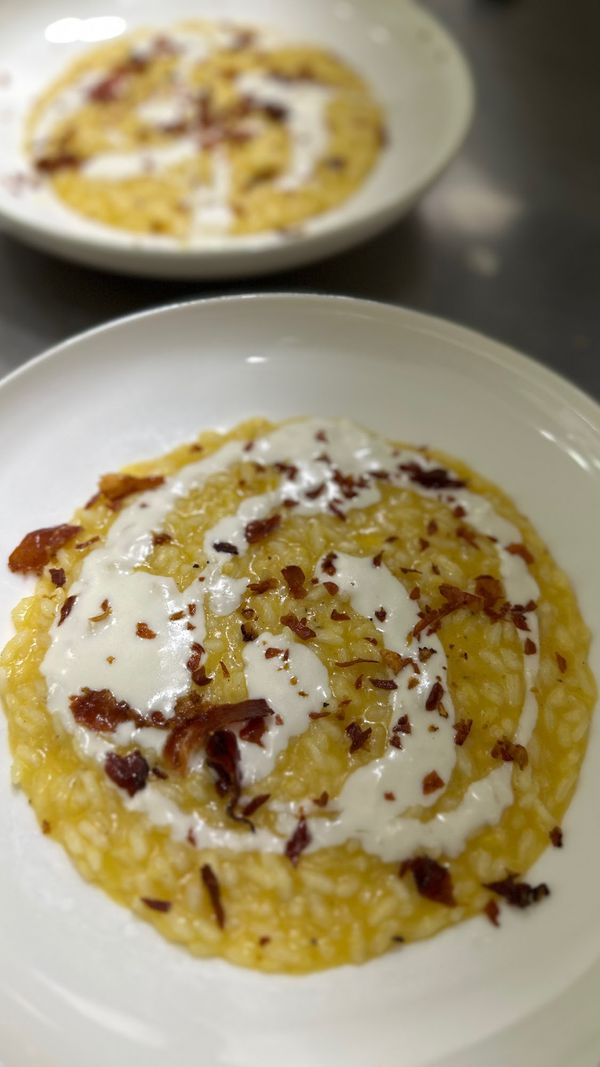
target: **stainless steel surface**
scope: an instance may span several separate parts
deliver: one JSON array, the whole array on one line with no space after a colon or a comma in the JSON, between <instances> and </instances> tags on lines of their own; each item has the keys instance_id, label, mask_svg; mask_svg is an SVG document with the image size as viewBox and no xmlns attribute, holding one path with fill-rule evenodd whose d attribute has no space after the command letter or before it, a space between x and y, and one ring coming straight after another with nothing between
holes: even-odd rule
<instances>
[{"instance_id":1,"label":"stainless steel surface","mask_svg":"<svg viewBox=\"0 0 600 1067\"><path fill-rule=\"evenodd\" d=\"M358 248L314 266L236 286L138 281L75 267L30 250L0 235L0 373L5 373L54 343L119 315L180 299L246 290L308 290L356 295L415 307L471 326L513 345L554 368L600 399L600 138L598 131L600 120L600 3L590 0L427 0L426 4L459 40L473 67L477 90L476 122L458 159L409 217L383 235Z\"/></svg>"}]
</instances>

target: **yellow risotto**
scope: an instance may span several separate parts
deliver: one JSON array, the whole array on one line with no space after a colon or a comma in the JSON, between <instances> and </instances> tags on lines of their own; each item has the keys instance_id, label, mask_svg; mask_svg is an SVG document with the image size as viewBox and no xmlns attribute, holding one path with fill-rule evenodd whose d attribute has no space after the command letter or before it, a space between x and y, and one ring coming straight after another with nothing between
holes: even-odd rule
<instances>
[{"instance_id":1,"label":"yellow risotto","mask_svg":"<svg viewBox=\"0 0 600 1067\"><path fill-rule=\"evenodd\" d=\"M167 31L141 31L97 48L75 61L35 104L27 122L26 151L36 169L66 206L99 223L144 235L162 235L187 241L218 235L246 235L269 231L292 231L307 219L338 206L359 188L373 167L385 138L382 112L363 79L348 64L329 51L308 44L284 42L271 32L220 24L187 21Z\"/></svg>"},{"instance_id":2,"label":"yellow risotto","mask_svg":"<svg viewBox=\"0 0 600 1067\"><path fill-rule=\"evenodd\" d=\"M385 440L345 420L299 419L276 425L254 419L225 434L210 432L158 459L101 477L97 494L67 524L31 532L9 557L12 570L39 575L35 591L14 610L15 635L2 653L3 698L9 724L14 783L28 795L44 832L62 844L81 874L188 951L271 972L297 973L363 961L479 913L501 926L501 907L541 905L552 887L531 884L523 877L546 846L562 846L561 820L576 787L597 689L587 663L589 635L569 583L534 530L504 493L455 458Z\"/></svg>"}]
</instances>

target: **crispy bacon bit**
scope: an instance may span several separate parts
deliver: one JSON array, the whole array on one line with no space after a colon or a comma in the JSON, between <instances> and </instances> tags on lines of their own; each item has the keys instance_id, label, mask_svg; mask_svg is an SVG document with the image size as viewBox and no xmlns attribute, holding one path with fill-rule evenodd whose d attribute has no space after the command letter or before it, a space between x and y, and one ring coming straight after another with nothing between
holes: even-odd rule
<instances>
[{"instance_id":1,"label":"crispy bacon bit","mask_svg":"<svg viewBox=\"0 0 600 1067\"><path fill-rule=\"evenodd\" d=\"M523 613L519 612L514 608L510 608L510 616L516 628L522 631L528 631L529 627L526 619Z\"/></svg>"},{"instance_id":2,"label":"crispy bacon bit","mask_svg":"<svg viewBox=\"0 0 600 1067\"><path fill-rule=\"evenodd\" d=\"M461 518L465 517L467 513L465 508L460 505L456 505L453 509L453 515L457 518Z\"/></svg>"},{"instance_id":3,"label":"crispy bacon bit","mask_svg":"<svg viewBox=\"0 0 600 1067\"><path fill-rule=\"evenodd\" d=\"M135 713L125 701L117 701L110 690L104 689L97 691L87 688L83 688L80 694L69 696L70 709L77 723L97 732L114 732L118 725L135 717Z\"/></svg>"},{"instance_id":4,"label":"crispy bacon bit","mask_svg":"<svg viewBox=\"0 0 600 1067\"><path fill-rule=\"evenodd\" d=\"M64 586L66 581L66 577L64 569L60 568L50 568L49 573L51 580L55 586L60 588Z\"/></svg>"},{"instance_id":5,"label":"crispy bacon bit","mask_svg":"<svg viewBox=\"0 0 600 1067\"><path fill-rule=\"evenodd\" d=\"M103 621L111 615L112 611L110 604L108 599L104 599L101 603L101 612L95 616L89 617L89 622L98 622Z\"/></svg>"},{"instance_id":6,"label":"crispy bacon bit","mask_svg":"<svg viewBox=\"0 0 600 1067\"><path fill-rule=\"evenodd\" d=\"M170 732L165 748L165 758L172 767L181 772L185 771L189 757L195 749L204 745L211 734L230 724L273 714L265 699L250 699L234 703L228 703L203 707L199 695L192 699L191 693L177 701L176 710L176 723ZM185 716L189 707L191 715Z\"/></svg>"},{"instance_id":7,"label":"crispy bacon bit","mask_svg":"<svg viewBox=\"0 0 600 1067\"><path fill-rule=\"evenodd\" d=\"M204 649L202 645L195 641L191 646L191 654L186 664L187 668L190 672L193 680L197 685L202 686L208 684L212 679L207 676L205 668L201 663L201 659L204 654Z\"/></svg>"},{"instance_id":8,"label":"crispy bacon bit","mask_svg":"<svg viewBox=\"0 0 600 1067\"><path fill-rule=\"evenodd\" d=\"M438 588L441 594L448 603L436 609L425 609L420 620L413 629L413 636L418 637L422 631L426 630L431 633L437 630L442 619L462 607L468 607L472 608L481 607L482 601L480 596L469 593L449 584L444 583Z\"/></svg>"},{"instance_id":9,"label":"crispy bacon bit","mask_svg":"<svg viewBox=\"0 0 600 1067\"><path fill-rule=\"evenodd\" d=\"M37 529L27 534L9 556L8 564L10 570L14 573L30 573L41 574L44 566L53 558L57 551L81 531L82 527L68 524L62 524L53 527Z\"/></svg>"},{"instance_id":10,"label":"crispy bacon bit","mask_svg":"<svg viewBox=\"0 0 600 1067\"><path fill-rule=\"evenodd\" d=\"M257 595L261 595L277 587L277 580L271 577L267 577L257 581L249 583L247 588L251 592Z\"/></svg>"},{"instance_id":11,"label":"crispy bacon bit","mask_svg":"<svg viewBox=\"0 0 600 1067\"><path fill-rule=\"evenodd\" d=\"M527 565L534 564L535 559L530 550L522 543L514 542L516 543L511 543L506 546L506 551L511 554L520 556Z\"/></svg>"},{"instance_id":12,"label":"crispy bacon bit","mask_svg":"<svg viewBox=\"0 0 600 1067\"><path fill-rule=\"evenodd\" d=\"M409 593L409 598L414 601L419 599L421 595L421 591L419 586L415 586Z\"/></svg>"},{"instance_id":13,"label":"crispy bacon bit","mask_svg":"<svg viewBox=\"0 0 600 1067\"><path fill-rule=\"evenodd\" d=\"M144 621L136 623L136 634L139 638L146 639L153 639L157 636L156 632L151 629Z\"/></svg>"},{"instance_id":14,"label":"crispy bacon bit","mask_svg":"<svg viewBox=\"0 0 600 1067\"><path fill-rule=\"evenodd\" d=\"M233 796L233 807L237 803L241 786L239 772L239 749L236 737L231 730L217 730L208 737L206 744L206 764L216 775L215 787L218 794L222 797L230 791Z\"/></svg>"},{"instance_id":15,"label":"crispy bacon bit","mask_svg":"<svg viewBox=\"0 0 600 1067\"><path fill-rule=\"evenodd\" d=\"M419 856L402 863L399 870L400 877L404 876L408 871L412 871L415 884L419 894L433 901L449 906L455 906L452 880L449 869L445 866L426 856Z\"/></svg>"},{"instance_id":16,"label":"crispy bacon bit","mask_svg":"<svg viewBox=\"0 0 600 1067\"><path fill-rule=\"evenodd\" d=\"M105 771L109 778L120 788L126 791L130 798L145 787L150 768L146 760L139 750L134 750L125 756L121 756L113 752L107 753L105 761Z\"/></svg>"},{"instance_id":17,"label":"crispy bacon bit","mask_svg":"<svg viewBox=\"0 0 600 1067\"><path fill-rule=\"evenodd\" d=\"M442 684L438 681L435 681L428 695L425 706L427 711L431 711L439 709L444 691Z\"/></svg>"},{"instance_id":18,"label":"crispy bacon bit","mask_svg":"<svg viewBox=\"0 0 600 1067\"><path fill-rule=\"evenodd\" d=\"M477 540L477 535L475 531L461 524L456 529L456 535L468 543L471 547L476 548L478 547Z\"/></svg>"},{"instance_id":19,"label":"crispy bacon bit","mask_svg":"<svg viewBox=\"0 0 600 1067\"><path fill-rule=\"evenodd\" d=\"M111 103L119 98L124 88L124 80L127 72L121 69L117 69L113 72L105 76L89 89L87 95L89 100L95 103Z\"/></svg>"},{"instance_id":20,"label":"crispy bacon bit","mask_svg":"<svg viewBox=\"0 0 600 1067\"><path fill-rule=\"evenodd\" d=\"M151 909L163 913L167 913L171 910L172 904L170 901L152 898L142 897L141 902Z\"/></svg>"},{"instance_id":21,"label":"crispy bacon bit","mask_svg":"<svg viewBox=\"0 0 600 1067\"><path fill-rule=\"evenodd\" d=\"M164 483L164 476L159 475L137 476L125 473L109 473L101 477L99 481L99 491L107 498L111 504L117 503L129 495L157 488Z\"/></svg>"},{"instance_id":22,"label":"crispy bacon bit","mask_svg":"<svg viewBox=\"0 0 600 1067\"><path fill-rule=\"evenodd\" d=\"M516 744L504 737L496 741L491 751L492 758L507 762L515 762L522 771L528 765L528 756L526 748L520 744Z\"/></svg>"},{"instance_id":23,"label":"crispy bacon bit","mask_svg":"<svg viewBox=\"0 0 600 1067\"><path fill-rule=\"evenodd\" d=\"M429 544L430 544L428 540L420 536L419 541L419 547L421 551L425 551L429 546Z\"/></svg>"},{"instance_id":24,"label":"crispy bacon bit","mask_svg":"<svg viewBox=\"0 0 600 1067\"><path fill-rule=\"evenodd\" d=\"M334 500L329 502L328 506L328 510L337 518L342 521L346 521L346 516L339 506L342 501Z\"/></svg>"},{"instance_id":25,"label":"crispy bacon bit","mask_svg":"<svg viewBox=\"0 0 600 1067\"><path fill-rule=\"evenodd\" d=\"M329 799L329 795L327 791L323 791L319 797L313 798L313 804L319 807L325 807L328 803Z\"/></svg>"},{"instance_id":26,"label":"crispy bacon bit","mask_svg":"<svg viewBox=\"0 0 600 1067\"><path fill-rule=\"evenodd\" d=\"M389 744L394 747L398 749L402 749L402 743L400 737L396 734L392 734L389 740Z\"/></svg>"},{"instance_id":27,"label":"crispy bacon bit","mask_svg":"<svg viewBox=\"0 0 600 1067\"><path fill-rule=\"evenodd\" d=\"M326 711L322 711L318 712L312 711L308 713L311 720L316 720L330 716L330 712Z\"/></svg>"},{"instance_id":28,"label":"crispy bacon bit","mask_svg":"<svg viewBox=\"0 0 600 1067\"><path fill-rule=\"evenodd\" d=\"M455 722L454 729L454 741L457 746L462 746L465 742L471 731L473 720L471 719L463 719Z\"/></svg>"},{"instance_id":29,"label":"crispy bacon bit","mask_svg":"<svg viewBox=\"0 0 600 1067\"><path fill-rule=\"evenodd\" d=\"M412 727L409 718L407 714L403 714L398 720L392 729L392 733L397 733L412 734Z\"/></svg>"},{"instance_id":30,"label":"crispy bacon bit","mask_svg":"<svg viewBox=\"0 0 600 1067\"><path fill-rule=\"evenodd\" d=\"M340 587L336 583L329 581L323 582L324 587L330 595L334 595L338 593Z\"/></svg>"},{"instance_id":31,"label":"crispy bacon bit","mask_svg":"<svg viewBox=\"0 0 600 1067\"><path fill-rule=\"evenodd\" d=\"M176 621L181 619L185 617L185 613L182 609L169 615L169 621Z\"/></svg>"},{"instance_id":32,"label":"crispy bacon bit","mask_svg":"<svg viewBox=\"0 0 600 1067\"><path fill-rule=\"evenodd\" d=\"M301 853L307 848L311 840L311 835L304 814L301 814L294 832L287 842L285 849L285 854L295 867L298 863Z\"/></svg>"},{"instance_id":33,"label":"crispy bacon bit","mask_svg":"<svg viewBox=\"0 0 600 1067\"><path fill-rule=\"evenodd\" d=\"M422 789L424 794L427 795L437 791L445 785L444 780L439 775L437 771L434 770L425 775L422 781Z\"/></svg>"},{"instance_id":34,"label":"crispy bacon bit","mask_svg":"<svg viewBox=\"0 0 600 1067\"><path fill-rule=\"evenodd\" d=\"M245 528L245 536L249 544L253 544L266 537L280 526L281 518L280 514L275 514L268 518L255 520L247 524Z\"/></svg>"},{"instance_id":35,"label":"crispy bacon bit","mask_svg":"<svg viewBox=\"0 0 600 1067\"><path fill-rule=\"evenodd\" d=\"M240 627L242 638L244 642L250 642L256 639L258 635L252 628L252 627L245 623L242 623Z\"/></svg>"},{"instance_id":36,"label":"crispy bacon bit","mask_svg":"<svg viewBox=\"0 0 600 1067\"><path fill-rule=\"evenodd\" d=\"M312 500L317 499L321 495L325 488L325 483L323 482L318 485L312 489L306 490L304 495L307 499Z\"/></svg>"},{"instance_id":37,"label":"crispy bacon bit","mask_svg":"<svg viewBox=\"0 0 600 1067\"><path fill-rule=\"evenodd\" d=\"M221 668L224 678L229 679L230 675L230 672L223 660L219 661L219 665Z\"/></svg>"},{"instance_id":38,"label":"crispy bacon bit","mask_svg":"<svg viewBox=\"0 0 600 1067\"><path fill-rule=\"evenodd\" d=\"M35 160L35 167L38 172L42 174L53 174L61 170L78 168L81 163L81 158L74 153L65 151L52 156L44 156L40 157Z\"/></svg>"},{"instance_id":39,"label":"crispy bacon bit","mask_svg":"<svg viewBox=\"0 0 600 1067\"><path fill-rule=\"evenodd\" d=\"M304 598L307 594L307 590L304 584L305 580L305 575L301 567L294 565L289 565L283 568L281 572L293 598L298 599Z\"/></svg>"},{"instance_id":40,"label":"crispy bacon bit","mask_svg":"<svg viewBox=\"0 0 600 1067\"><path fill-rule=\"evenodd\" d=\"M427 525L427 535L431 536L438 532L438 524L435 519L430 519Z\"/></svg>"},{"instance_id":41,"label":"crispy bacon bit","mask_svg":"<svg viewBox=\"0 0 600 1067\"><path fill-rule=\"evenodd\" d=\"M497 901L492 898L485 904L484 911L490 923L496 927L500 926L499 918L500 910Z\"/></svg>"},{"instance_id":42,"label":"crispy bacon bit","mask_svg":"<svg viewBox=\"0 0 600 1067\"><path fill-rule=\"evenodd\" d=\"M213 676L208 676L204 665L201 665L192 672L192 679L197 686L201 687L206 686L213 680Z\"/></svg>"},{"instance_id":43,"label":"crispy bacon bit","mask_svg":"<svg viewBox=\"0 0 600 1067\"><path fill-rule=\"evenodd\" d=\"M345 728L345 732L349 737L351 742L349 751L351 755L362 748L368 741L372 733L372 727L362 728L359 722L353 721Z\"/></svg>"},{"instance_id":44,"label":"crispy bacon bit","mask_svg":"<svg viewBox=\"0 0 600 1067\"><path fill-rule=\"evenodd\" d=\"M322 571L330 576L336 575L336 569L334 561L335 561L338 555L334 552L329 552L323 559L321 567Z\"/></svg>"},{"instance_id":45,"label":"crispy bacon bit","mask_svg":"<svg viewBox=\"0 0 600 1067\"><path fill-rule=\"evenodd\" d=\"M528 637L525 640L523 648L525 655L534 655L537 651L537 647L534 641Z\"/></svg>"},{"instance_id":46,"label":"crispy bacon bit","mask_svg":"<svg viewBox=\"0 0 600 1067\"><path fill-rule=\"evenodd\" d=\"M463 488L466 483L462 480L458 479L450 474L449 471L443 468L435 468L427 469L422 467L416 462L405 463L400 465L400 469L409 475L409 479L413 482L420 485L425 488L438 489Z\"/></svg>"},{"instance_id":47,"label":"crispy bacon bit","mask_svg":"<svg viewBox=\"0 0 600 1067\"><path fill-rule=\"evenodd\" d=\"M154 547L155 547L172 542L173 538L169 533L161 531L162 532L156 532L152 531L152 543Z\"/></svg>"},{"instance_id":48,"label":"crispy bacon bit","mask_svg":"<svg viewBox=\"0 0 600 1067\"><path fill-rule=\"evenodd\" d=\"M225 913L222 902L219 882L213 870L209 864L204 864L200 869L201 878L204 885L207 890L216 922L220 929L224 928L226 922Z\"/></svg>"},{"instance_id":49,"label":"crispy bacon bit","mask_svg":"<svg viewBox=\"0 0 600 1067\"><path fill-rule=\"evenodd\" d=\"M287 478L290 480L294 480L298 473L298 469L295 465L281 462L274 463L274 467L278 472L286 474Z\"/></svg>"},{"instance_id":50,"label":"crispy bacon bit","mask_svg":"<svg viewBox=\"0 0 600 1067\"><path fill-rule=\"evenodd\" d=\"M241 810L243 815L248 818L255 814L256 811L269 800L271 794L267 793L268 794L261 794L254 797L243 806Z\"/></svg>"},{"instance_id":51,"label":"crispy bacon bit","mask_svg":"<svg viewBox=\"0 0 600 1067\"><path fill-rule=\"evenodd\" d=\"M562 829L558 826L554 826L549 833L549 837L551 842L554 847L559 848L563 847L563 833Z\"/></svg>"},{"instance_id":52,"label":"crispy bacon bit","mask_svg":"<svg viewBox=\"0 0 600 1067\"><path fill-rule=\"evenodd\" d=\"M561 673L565 673L567 669L567 661L565 657L560 653L556 651L556 659L558 667Z\"/></svg>"},{"instance_id":53,"label":"crispy bacon bit","mask_svg":"<svg viewBox=\"0 0 600 1067\"><path fill-rule=\"evenodd\" d=\"M232 555L238 555L239 553L237 547L229 542L223 541L214 542L212 547L218 552L225 553Z\"/></svg>"},{"instance_id":54,"label":"crispy bacon bit","mask_svg":"<svg viewBox=\"0 0 600 1067\"><path fill-rule=\"evenodd\" d=\"M413 689L417 687L418 685L418 679L414 676L412 676L409 680L407 686L408 689Z\"/></svg>"},{"instance_id":55,"label":"crispy bacon bit","mask_svg":"<svg viewBox=\"0 0 600 1067\"><path fill-rule=\"evenodd\" d=\"M373 557L372 562L373 566L377 568L381 566L382 561L383 557L383 551L381 551Z\"/></svg>"},{"instance_id":56,"label":"crispy bacon bit","mask_svg":"<svg viewBox=\"0 0 600 1067\"><path fill-rule=\"evenodd\" d=\"M548 887L544 882L534 887L525 882L519 882L515 880L519 875L509 872L506 878L502 880L485 884L486 888L503 897L509 905L522 909L530 906L551 894Z\"/></svg>"},{"instance_id":57,"label":"crispy bacon bit","mask_svg":"<svg viewBox=\"0 0 600 1067\"><path fill-rule=\"evenodd\" d=\"M265 651L265 658L268 659L274 658L282 655L283 651L282 649L275 647L268 647Z\"/></svg>"},{"instance_id":58,"label":"crispy bacon bit","mask_svg":"<svg viewBox=\"0 0 600 1067\"><path fill-rule=\"evenodd\" d=\"M387 801L393 801L397 798L396 797L395 793L391 791L385 791L383 795L384 795L384 799Z\"/></svg>"},{"instance_id":59,"label":"crispy bacon bit","mask_svg":"<svg viewBox=\"0 0 600 1067\"><path fill-rule=\"evenodd\" d=\"M497 618L500 602L503 600L504 592L502 584L499 579L489 575L480 575L475 580L475 585L476 595L482 599L484 612L493 618Z\"/></svg>"},{"instance_id":60,"label":"crispy bacon bit","mask_svg":"<svg viewBox=\"0 0 600 1067\"><path fill-rule=\"evenodd\" d=\"M245 608L241 609L241 615L246 619L257 619L257 614L254 609L250 607Z\"/></svg>"},{"instance_id":61,"label":"crispy bacon bit","mask_svg":"<svg viewBox=\"0 0 600 1067\"><path fill-rule=\"evenodd\" d=\"M328 439L327 435L325 431L321 430L315 434L315 440L316 440L322 443L328 443Z\"/></svg>"},{"instance_id":62,"label":"crispy bacon bit","mask_svg":"<svg viewBox=\"0 0 600 1067\"><path fill-rule=\"evenodd\" d=\"M302 640L307 640L316 636L316 632L307 625L306 616L299 620L296 615L291 612L280 618L281 623L286 626Z\"/></svg>"},{"instance_id":63,"label":"crispy bacon bit","mask_svg":"<svg viewBox=\"0 0 600 1067\"><path fill-rule=\"evenodd\" d=\"M59 617L58 626L62 625L66 619L70 614L77 599L77 595L68 596L61 607Z\"/></svg>"},{"instance_id":64,"label":"crispy bacon bit","mask_svg":"<svg viewBox=\"0 0 600 1067\"><path fill-rule=\"evenodd\" d=\"M373 687L379 689L392 691L393 690L397 690L398 686L392 679L388 679L374 678L370 677L369 681Z\"/></svg>"},{"instance_id":65,"label":"crispy bacon bit","mask_svg":"<svg viewBox=\"0 0 600 1067\"><path fill-rule=\"evenodd\" d=\"M335 609L333 609L331 613L330 618L334 621L346 621L350 619L350 616L344 612L340 612Z\"/></svg>"},{"instance_id":66,"label":"crispy bacon bit","mask_svg":"<svg viewBox=\"0 0 600 1067\"><path fill-rule=\"evenodd\" d=\"M247 721L240 730L239 735L242 740L258 745L262 747L262 738L267 729L267 726L263 717L255 717Z\"/></svg>"},{"instance_id":67,"label":"crispy bacon bit","mask_svg":"<svg viewBox=\"0 0 600 1067\"><path fill-rule=\"evenodd\" d=\"M374 612L375 616L379 621L384 622L387 617L387 610L382 607Z\"/></svg>"},{"instance_id":68,"label":"crispy bacon bit","mask_svg":"<svg viewBox=\"0 0 600 1067\"><path fill-rule=\"evenodd\" d=\"M426 663L430 659L432 655L436 654L436 649L429 647L420 647L418 655L419 661L422 663Z\"/></svg>"}]
</instances>

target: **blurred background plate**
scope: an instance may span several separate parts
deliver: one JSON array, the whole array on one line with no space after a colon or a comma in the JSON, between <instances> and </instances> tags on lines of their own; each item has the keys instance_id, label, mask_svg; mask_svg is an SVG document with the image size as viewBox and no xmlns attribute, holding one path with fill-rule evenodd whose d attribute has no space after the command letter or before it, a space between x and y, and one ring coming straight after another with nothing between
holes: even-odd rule
<instances>
[{"instance_id":1,"label":"blurred background plate","mask_svg":"<svg viewBox=\"0 0 600 1067\"><path fill-rule=\"evenodd\" d=\"M0 133L2 140L0 167L0 225L8 232L45 251L104 269L165 278L221 278L257 274L296 266L342 250L378 232L405 213L448 163L462 142L472 115L473 91L470 73L457 47L435 19L408 0L168 0L79 0L70 8L60 0L28 0L23 4L5 4L0 12ZM22 151L23 119L36 96L72 59L102 40L112 39L139 26L167 26L185 17L224 19L279 28L286 37L309 41L335 50L367 78L385 110L390 142L365 184L345 204L304 224L298 233L200 239L184 247L172 238L130 235L92 222L66 209L47 189L33 190L21 179L25 162ZM72 15L69 34L59 28ZM62 36L76 36L72 41L56 40Z\"/></svg>"},{"instance_id":2,"label":"blurred background plate","mask_svg":"<svg viewBox=\"0 0 600 1067\"><path fill-rule=\"evenodd\" d=\"M139 1060L146 1067L282 1067L398 1067L597 1067L600 1044L600 944L598 818L600 807L600 734L596 720L578 788L564 822L565 848L547 850L530 877L550 883L552 896L529 913L503 913L500 931L481 917L365 964L298 978L268 976L188 956L79 878L60 848L41 833L24 798L10 791L5 722L0 714L0 913L3 917L0 969L0 1061L8 1067L127 1067ZM66 520L77 503L89 497L99 473L164 451L207 427L226 427L257 413L277 418L303 413L347 415L393 437L433 445L454 453L503 486L533 521L576 588L583 613L593 632L591 667L600 678L600 572L597 565L597 536L600 525L600 407L573 386L502 345L442 320L365 301L307 296L272 295L197 302L131 318L81 336L27 366L0 384L0 500L9 500L0 529L1 560L29 529ZM0 566L0 646L10 633L9 610L31 585Z\"/></svg>"}]
</instances>

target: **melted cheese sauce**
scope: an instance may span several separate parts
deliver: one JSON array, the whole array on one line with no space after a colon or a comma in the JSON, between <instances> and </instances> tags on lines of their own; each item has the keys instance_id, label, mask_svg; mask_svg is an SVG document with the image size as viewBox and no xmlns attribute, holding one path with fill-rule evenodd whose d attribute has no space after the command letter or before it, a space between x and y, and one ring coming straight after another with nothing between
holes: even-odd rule
<instances>
[{"instance_id":1,"label":"melted cheese sauce","mask_svg":"<svg viewBox=\"0 0 600 1067\"><path fill-rule=\"evenodd\" d=\"M438 466L420 453L403 450L347 421L306 419L285 424L255 440L248 454L242 441L230 441L209 457L187 465L156 489L137 495L112 524L105 543L87 556L69 594L77 598L67 619L52 626L50 646L41 668L48 684L48 707L74 735L83 752L102 761L110 749L128 744L159 753L165 740L165 731L125 723L112 735L97 736L73 722L68 697L84 688L106 689L144 715L158 710L168 719L191 682L186 664L194 643L202 643L206 628L205 610L224 618L239 607L248 579L228 577L222 569L233 558L248 555L247 523L271 517L286 502L295 502L294 515L316 515L371 506L381 500L380 479L462 509L465 522L494 543L507 598L512 605L537 601L540 592L522 557L506 548L522 542L518 529L495 511L490 501L464 487L426 488L411 477L411 463L426 471ZM497 823L512 799L512 764L503 764L469 786L455 809L419 819L411 809L426 809L442 796L455 768L454 709L447 683L447 664L443 646L434 632L413 637L420 607L382 561L337 552L334 581L355 612L373 621L387 651L405 659L390 688L390 734L401 715L407 717L411 731L401 733L401 747L387 743L384 754L351 771L323 817L308 817L311 851L357 839L365 850L387 861L403 859L420 849L456 857L479 828ZM331 699L331 680L316 650L284 633L263 632L243 649L244 673L248 697L265 698L273 711L260 746L239 739L241 784L251 786L267 777L290 742ZM273 490L245 499L234 514L225 516L204 536L204 567L182 593L171 579L138 570L153 550L153 538L179 500L246 456L268 468L281 467L280 481ZM310 809L311 799L295 804L272 802L277 827L252 833L207 824L197 812L185 812L163 794L159 784L149 781L143 790L122 801L183 841L191 835L198 846L281 853L301 811ZM514 741L526 745L536 724L537 706L534 689L539 661L536 612L530 611L527 632L517 631L521 642L534 641L536 652L523 656L525 697ZM443 706L427 707L434 684L443 686ZM327 559L320 559L313 577L324 582L330 577ZM423 778L435 770L437 786L424 795ZM156 635L151 641L137 635L142 622ZM267 648L282 653L266 657Z\"/></svg>"}]
</instances>

